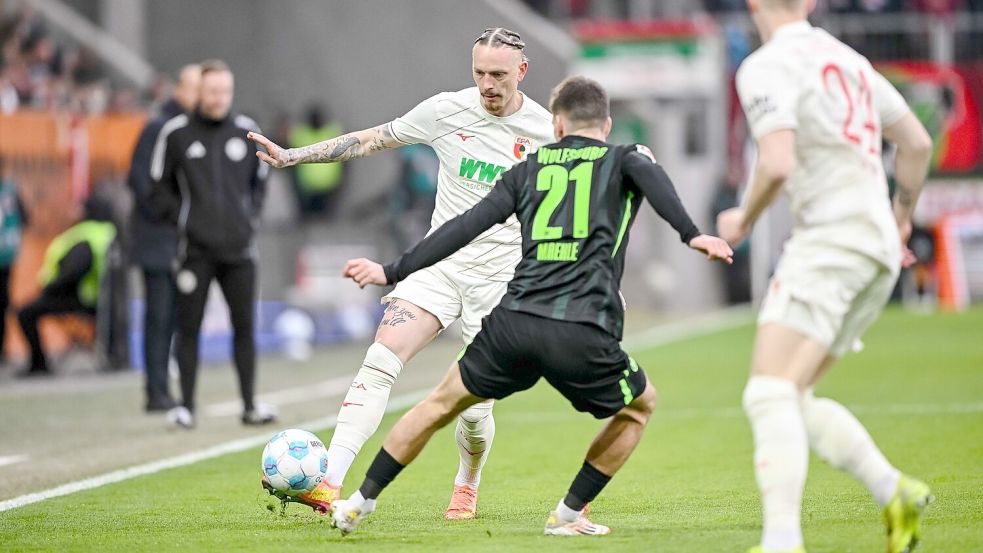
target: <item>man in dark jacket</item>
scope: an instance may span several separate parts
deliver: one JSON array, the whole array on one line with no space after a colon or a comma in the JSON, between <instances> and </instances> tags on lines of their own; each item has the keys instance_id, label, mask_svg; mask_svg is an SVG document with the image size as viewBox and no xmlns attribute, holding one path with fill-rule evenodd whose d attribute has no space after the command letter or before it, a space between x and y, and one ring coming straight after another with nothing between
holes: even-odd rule
<instances>
[{"instance_id":1,"label":"man in dark jacket","mask_svg":"<svg viewBox=\"0 0 983 553\"><path fill-rule=\"evenodd\" d=\"M155 216L150 204L151 185L150 166L154 144L165 122L180 114L193 112L198 102L201 67L195 64L182 67L172 99L162 106L160 114L149 122L142 131L133 153L128 180L135 201L130 224L131 231L130 258L143 271L145 287L144 352L146 407L148 412L169 410L176 405L168 389L167 372L171 341L174 330L175 297L174 264L177 253L177 229L172 223L161 220Z\"/></svg>"},{"instance_id":2,"label":"man in dark jacket","mask_svg":"<svg viewBox=\"0 0 983 553\"><path fill-rule=\"evenodd\" d=\"M266 424L276 420L272 407L254 403L255 362L254 307L256 295L256 269L253 239L255 225L262 207L267 169L255 156L256 146L246 139L247 132L257 130L256 124L247 117L230 113L233 98L234 78L228 67L221 61L202 62L199 104L194 114L176 116L164 124L155 143L151 165L151 176L154 182L150 201L156 214L178 227L177 316L176 350L180 373L183 405L168 411L168 420L179 427L194 427L194 395L198 362L198 339L212 278L218 281L229 308L234 338L234 360L244 404L243 424Z\"/></svg>"}]
</instances>

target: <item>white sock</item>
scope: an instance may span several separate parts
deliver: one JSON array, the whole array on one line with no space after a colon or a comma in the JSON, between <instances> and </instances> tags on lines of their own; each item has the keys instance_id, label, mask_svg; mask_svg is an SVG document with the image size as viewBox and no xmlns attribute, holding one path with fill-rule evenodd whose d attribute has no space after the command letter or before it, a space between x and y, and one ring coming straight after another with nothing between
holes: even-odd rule
<instances>
[{"instance_id":1,"label":"white sock","mask_svg":"<svg viewBox=\"0 0 983 553\"><path fill-rule=\"evenodd\" d=\"M338 415L338 422L328 450L328 482L333 486L340 486L354 458L364 444L376 431L384 415L391 389L402 369L402 363L394 353L377 341L369 347L364 360L343 402Z\"/></svg>"},{"instance_id":2,"label":"white sock","mask_svg":"<svg viewBox=\"0 0 983 553\"><path fill-rule=\"evenodd\" d=\"M754 459L756 476L762 499L764 524L761 546L767 550L784 551L802 545L800 519L802 495L808 467L808 441L796 386L788 380L770 377L753 376L749 380L743 394L743 405L750 422L754 439L755 453Z\"/></svg>"},{"instance_id":3,"label":"white sock","mask_svg":"<svg viewBox=\"0 0 983 553\"><path fill-rule=\"evenodd\" d=\"M356 453L343 446L333 444L328 447L327 453L328 459L328 468L326 476L328 484L333 487L340 487L355 458Z\"/></svg>"},{"instance_id":4,"label":"white sock","mask_svg":"<svg viewBox=\"0 0 983 553\"><path fill-rule=\"evenodd\" d=\"M556 507L556 511L559 519L565 522L573 522L579 519L583 511L576 511L567 506L562 498Z\"/></svg>"},{"instance_id":5,"label":"white sock","mask_svg":"<svg viewBox=\"0 0 983 553\"><path fill-rule=\"evenodd\" d=\"M365 499L362 495L360 491L356 491L346 502L348 508L354 509L355 508L360 508L363 514L368 514L374 512L377 500L373 499Z\"/></svg>"},{"instance_id":6,"label":"white sock","mask_svg":"<svg viewBox=\"0 0 983 553\"><path fill-rule=\"evenodd\" d=\"M816 398L810 390L802 395L801 403L810 445L817 454L833 467L846 471L866 486L880 505L885 506L894 496L901 473L891 465L878 448L867 431L851 412L836 401L826 398Z\"/></svg>"},{"instance_id":7,"label":"white sock","mask_svg":"<svg viewBox=\"0 0 983 553\"><path fill-rule=\"evenodd\" d=\"M492 412L493 402L488 401L476 404L468 408L459 415L456 429L456 439L460 455L460 462L459 471L455 479L455 486L468 485L474 489L478 488L480 481L480 474L489 454L495 433L495 424Z\"/></svg>"}]
</instances>

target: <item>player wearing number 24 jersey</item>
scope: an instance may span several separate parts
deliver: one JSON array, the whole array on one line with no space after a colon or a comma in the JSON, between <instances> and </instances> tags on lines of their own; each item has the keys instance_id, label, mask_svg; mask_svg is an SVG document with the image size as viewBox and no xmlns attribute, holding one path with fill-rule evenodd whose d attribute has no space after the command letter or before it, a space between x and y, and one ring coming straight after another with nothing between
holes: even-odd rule
<instances>
[{"instance_id":1,"label":"player wearing number 24 jersey","mask_svg":"<svg viewBox=\"0 0 983 553\"><path fill-rule=\"evenodd\" d=\"M791 198L795 227L793 235L795 241L827 244L864 254L889 267L899 267L901 254L897 223L893 217L881 156L881 131L910 112L904 99L866 59L822 30L802 21L781 27L770 41L744 61L737 75L737 88L753 134L757 139L777 130L795 129L798 164L783 186Z\"/></svg>"},{"instance_id":2,"label":"player wearing number 24 jersey","mask_svg":"<svg viewBox=\"0 0 983 553\"><path fill-rule=\"evenodd\" d=\"M829 398L814 397L813 387L876 319L894 287L905 254L914 206L928 167L932 141L899 94L864 57L806 20L813 0L748 0L749 10L764 44L738 69L738 92L758 149L758 158L743 206L720 213L718 220L720 235L734 246L746 237L752 225L783 187L789 194L795 223L792 236L786 243L760 311L750 375L742 400L755 439L754 467L764 509L761 541L749 553L805 553L800 521L810 448L826 461L860 480L884 509L889 553L909 553L921 539L920 519L932 496L926 484L904 475L887 461L863 426L844 406ZM897 191L892 205L881 159L881 136L897 145L896 168Z\"/></svg>"}]
</instances>

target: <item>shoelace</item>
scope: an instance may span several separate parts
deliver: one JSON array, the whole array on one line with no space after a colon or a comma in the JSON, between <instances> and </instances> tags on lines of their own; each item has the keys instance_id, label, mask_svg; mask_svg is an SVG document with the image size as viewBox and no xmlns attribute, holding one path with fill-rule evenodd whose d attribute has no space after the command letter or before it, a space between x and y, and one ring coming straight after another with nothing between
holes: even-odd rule
<instances>
[{"instance_id":1,"label":"shoelace","mask_svg":"<svg viewBox=\"0 0 983 553\"><path fill-rule=\"evenodd\" d=\"M472 500L476 498L476 491L467 486L455 489L455 490L452 502L451 510L460 510L466 508L467 505L466 500L460 498L460 495L466 495L468 499Z\"/></svg>"}]
</instances>

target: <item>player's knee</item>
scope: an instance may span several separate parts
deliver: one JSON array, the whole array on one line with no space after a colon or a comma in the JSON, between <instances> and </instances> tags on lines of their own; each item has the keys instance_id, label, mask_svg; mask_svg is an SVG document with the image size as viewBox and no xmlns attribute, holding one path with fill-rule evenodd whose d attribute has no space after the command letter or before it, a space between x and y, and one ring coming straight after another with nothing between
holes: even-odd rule
<instances>
[{"instance_id":1,"label":"player's knee","mask_svg":"<svg viewBox=\"0 0 983 553\"><path fill-rule=\"evenodd\" d=\"M619 412L619 416L627 417L632 419L639 424L645 425L651 417L656 405L657 396L655 388L649 381L646 387L640 395L634 398L632 402Z\"/></svg>"},{"instance_id":2,"label":"player's knee","mask_svg":"<svg viewBox=\"0 0 983 553\"><path fill-rule=\"evenodd\" d=\"M482 402L469 407L460 413L459 418L465 425L477 426L492 420L492 412L493 402Z\"/></svg>"},{"instance_id":3,"label":"player's knee","mask_svg":"<svg viewBox=\"0 0 983 553\"><path fill-rule=\"evenodd\" d=\"M803 418L809 441L818 450L830 449L825 447L827 439L824 429L829 422L824 415L829 411L830 406L823 399L813 397L811 393L807 393L802 396L800 403L802 407Z\"/></svg>"},{"instance_id":4,"label":"player's knee","mask_svg":"<svg viewBox=\"0 0 983 553\"><path fill-rule=\"evenodd\" d=\"M361 367L356 377L355 381L367 389L389 389L394 385L403 366L402 362L398 356L383 344L375 342L368 349Z\"/></svg>"},{"instance_id":5,"label":"player's knee","mask_svg":"<svg viewBox=\"0 0 983 553\"><path fill-rule=\"evenodd\" d=\"M649 382L648 382L644 391L637 399L638 403L638 410L647 418L651 416L655 409L657 402L657 393L655 387Z\"/></svg>"},{"instance_id":6,"label":"player's knee","mask_svg":"<svg viewBox=\"0 0 983 553\"><path fill-rule=\"evenodd\" d=\"M810 445L827 463L836 468L841 468L847 464L855 451L854 435L849 432L842 432L840 426L833 422L841 422L846 418L852 418L847 409L835 401L825 398L816 398L809 389L801 395L800 402L808 438Z\"/></svg>"},{"instance_id":7,"label":"player's knee","mask_svg":"<svg viewBox=\"0 0 983 553\"><path fill-rule=\"evenodd\" d=\"M750 416L769 410L772 406L790 402L799 403L799 392L794 381L783 378L768 376L753 376L745 387L742 398L742 405L746 413Z\"/></svg>"},{"instance_id":8,"label":"player's knee","mask_svg":"<svg viewBox=\"0 0 983 553\"><path fill-rule=\"evenodd\" d=\"M384 327L380 326L375 337L375 343L382 345L398 357L401 363L406 363L421 349L428 343L429 338L424 339L416 336L416 333L411 330L397 330L392 327Z\"/></svg>"}]
</instances>

